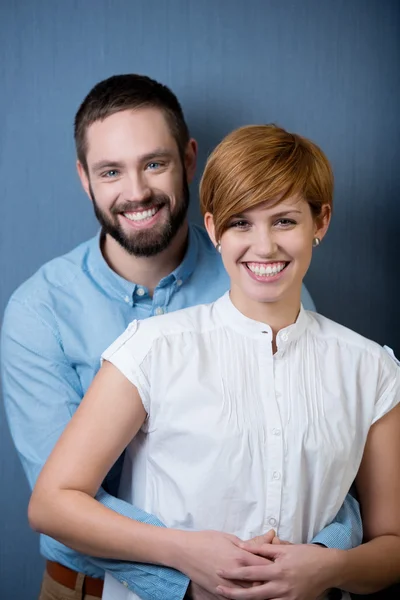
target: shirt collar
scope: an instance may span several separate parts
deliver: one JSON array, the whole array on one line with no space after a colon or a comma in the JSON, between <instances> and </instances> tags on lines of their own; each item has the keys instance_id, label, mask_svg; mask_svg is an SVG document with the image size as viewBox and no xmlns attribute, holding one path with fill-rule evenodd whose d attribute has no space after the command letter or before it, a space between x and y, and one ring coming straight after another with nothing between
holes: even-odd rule
<instances>
[{"instance_id":1,"label":"shirt collar","mask_svg":"<svg viewBox=\"0 0 400 600\"><path fill-rule=\"evenodd\" d=\"M183 260L174 271L160 281L157 287L160 288L175 282L181 285L187 281L192 274L198 261L198 241L194 227L189 224L188 233L188 242L186 251Z\"/></svg>"},{"instance_id":2,"label":"shirt collar","mask_svg":"<svg viewBox=\"0 0 400 600\"><path fill-rule=\"evenodd\" d=\"M106 291L123 301L131 304L135 302L135 292L139 286L135 283L127 280L122 277L109 267L101 251L101 241L102 235L100 230L97 235L91 240L89 247L89 254L87 260L87 268ZM157 288L164 287L176 282L180 287L192 274L196 265L198 256L198 242L195 230L193 226L189 225L188 238L188 243L185 255L179 266L171 273L160 281Z\"/></svg>"},{"instance_id":3,"label":"shirt collar","mask_svg":"<svg viewBox=\"0 0 400 600\"><path fill-rule=\"evenodd\" d=\"M244 315L235 307L230 298L230 293L226 292L216 303L216 308L221 319L232 328L248 336L260 339L260 334L267 336L272 340L272 329L268 324L256 321L249 318ZM282 354L288 344L299 338L306 329L308 321L307 313L300 304L300 311L295 323L288 326L282 329L278 332L276 341L277 345L278 353Z\"/></svg>"}]
</instances>

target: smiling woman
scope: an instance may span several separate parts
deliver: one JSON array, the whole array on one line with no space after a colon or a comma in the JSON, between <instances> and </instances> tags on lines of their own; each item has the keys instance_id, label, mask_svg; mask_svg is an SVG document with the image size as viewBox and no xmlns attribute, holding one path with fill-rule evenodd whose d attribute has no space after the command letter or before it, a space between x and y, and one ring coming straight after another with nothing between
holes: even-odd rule
<instances>
[{"instance_id":1,"label":"smiling woman","mask_svg":"<svg viewBox=\"0 0 400 600\"><path fill-rule=\"evenodd\" d=\"M41 473L31 499L29 515L32 526L83 553L125 560L163 564L186 574L192 582L211 593L238 600L309 600L327 596L328 588L341 588L347 600L350 593L371 593L400 579L400 473L398 466L400 459L400 381L398 365L380 346L314 312L305 311L300 300L302 281L310 263L313 247L326 233L331 215L333 176L325 155L311 142L276 126L243 127L223 140L209 159L201 184L201 204L209 236L219 248L231 281L231 290L215 302L132 323L103 355L103 365ZM362 508L366 544L348 551L323 548L311 544L317 534L335 519L355 479ZM156 516L171 529L139 523L108 510L94 498L106 473L127 447L120 494L123 499ZM132 600L139 598L107 573L103 600ZM240 541L260 535L272 527L278 535L258 543L244 544ZM279 538L292 543L281 546Z\"/></svg>"},{"instance_id":2,"label":"smiling woman","mask_svg":"<svg viewBox=\"0 0 400 600\"><path fill-rule=\"evenodd\" d=\"M296 134L289 134L283 129L270 125L244 127L229 134L210 156L200 186L201 207L209 235L220 248L224 264L231 280L231 298L244 314L269 322L276 330L295 320L299 308L301 284L310 264L314 240L322 240L329 225L333 194L333 174L327 158L314 143Z\"/></svg>"}]
</instances>

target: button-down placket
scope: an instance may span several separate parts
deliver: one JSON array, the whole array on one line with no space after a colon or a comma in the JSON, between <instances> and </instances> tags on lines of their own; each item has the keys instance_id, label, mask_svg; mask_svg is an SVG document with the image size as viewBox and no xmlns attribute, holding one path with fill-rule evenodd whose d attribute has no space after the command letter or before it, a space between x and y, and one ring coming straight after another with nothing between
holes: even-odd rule
<instances>
[{"instance_id":1,"label":"button-down placket","mask_svg":"<svg viewBox=\"0 0 400 600\"><path fill-rule=\"evenodd\" d=\"M264 532L272 528L278 530L280 517L283 473L283 451L281 418L275 392L274 358L272 352L272 329L264 327L260 334L265 337L265 343L260 342L260 379L261 389L266 391L265 412L265 429L266 433L265 456L266 501L263 528Z\"/></svg>"}]
</instances>

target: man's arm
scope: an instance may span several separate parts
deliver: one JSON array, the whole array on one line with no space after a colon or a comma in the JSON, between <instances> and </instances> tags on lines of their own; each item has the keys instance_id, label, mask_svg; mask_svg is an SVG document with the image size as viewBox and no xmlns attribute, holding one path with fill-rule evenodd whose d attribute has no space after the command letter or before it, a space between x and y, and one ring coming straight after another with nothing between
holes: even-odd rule
<instances>
[{"instance_id":1,"label":"man's arm","mask_svg":"<svg viewBox=\"0 0 400 600\"><path fill-rule=\"evenodd\" d=\"M31 488L35 485L36 479L54 446L81 401L83 393L78 375L65 356L55 325L38 314L30 307L11 299L4 317L1 338L1 368L4 402L11 434ZM88 561L109 572L126 586L146 600L180 600L184 597L188 584L188 578L177 571L164 567L87 557ZM143 523L164 526L159 520L139 509L100 490L98 498L101 503L120 514Z\"/></svg>"},{"instance_id":2,"label":"man's arm","mask_svg":"<svg viewBox=\"0 0 400 600\"><path fill-rule=\"evenodd\" d=\"M342 550L349 550L358 546L362 543L363 537L363 530L359 502L349 493L346 497L343 505L332 523L326 527L319 533L315 537L311 543L323 545L329 548L334 548Z\"/></svg>"}]
</instances>

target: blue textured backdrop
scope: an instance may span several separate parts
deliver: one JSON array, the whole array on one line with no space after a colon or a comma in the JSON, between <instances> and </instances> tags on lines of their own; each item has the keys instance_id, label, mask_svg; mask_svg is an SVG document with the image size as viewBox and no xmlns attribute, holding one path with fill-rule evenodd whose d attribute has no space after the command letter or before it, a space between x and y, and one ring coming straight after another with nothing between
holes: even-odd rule
<instances>
[{"instance_id":1,"label":"blue textured backdrop","mask_svg":"<svg viewBox=\"0 0 400 600\"><path fill-rule=\"evenodd\" d=\"M225 133L241 124L272 121L311 137L324 148L333 163L336 175L335 215L331 231L316 255L307 283L321 312L370 337L400 350L399 321L396 311L399 274L400 168L399 164L400 3L395 0L294 0L108 0L0 0L0 313L13 289L47 260L66 251L95 232L96 226L90 204L80 189L74 169L72 122L77 106L94 83L115 73L136 72L145 73L170 85L181 100L191 128L200 143L200 169L208 152ZM1 409L0 436L0 600L30 600L37 597L42 570L37 537L29 531L26 516L28 488L12 446ZM196 183L193 187L191 215L198 220Z\"/></svg>"}]
</instances>

